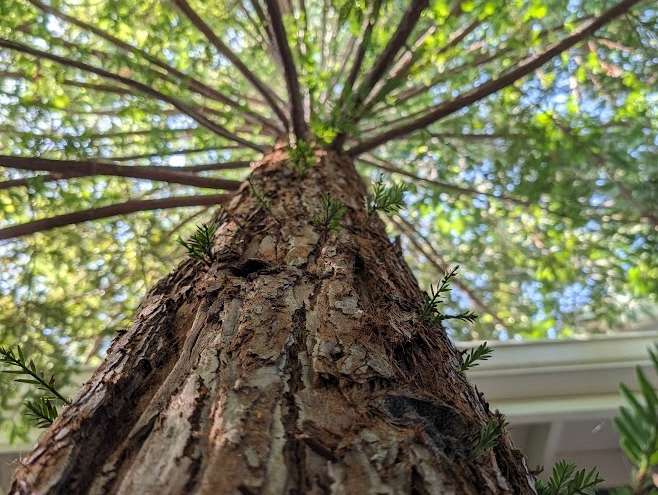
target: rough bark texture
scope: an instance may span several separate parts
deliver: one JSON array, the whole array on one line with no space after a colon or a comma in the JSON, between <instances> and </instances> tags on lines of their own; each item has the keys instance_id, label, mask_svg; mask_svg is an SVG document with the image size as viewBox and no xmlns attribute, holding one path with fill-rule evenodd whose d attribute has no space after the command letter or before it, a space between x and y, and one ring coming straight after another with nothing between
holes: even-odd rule
<instances>
[{"instance_id":1,"label":"rough bark texture","mask_svg":"<svg viewBox=\"0 0 658 495\"><path fill-rule=\"evenodd\" d=\"M147 295L130 329L115 339L106 360L18 468L11 493L230 494L534 494L522 456L504 435L495 448L474 458L471 443L492 413L458 370L460 356L441 329L427 327L416 315L422 292L376 215L368 218L363 207L365 188L349 159L319 150L315 164L302 179L290 169L285 151L278 149L253 165L252 186L244 184L230 204L215 241L215 259L211 266L192 260L185 261ZM338 232L325 232L311 221L321 210L321 194L327 192L349 207Z\"/></svg>"}]
</instances>

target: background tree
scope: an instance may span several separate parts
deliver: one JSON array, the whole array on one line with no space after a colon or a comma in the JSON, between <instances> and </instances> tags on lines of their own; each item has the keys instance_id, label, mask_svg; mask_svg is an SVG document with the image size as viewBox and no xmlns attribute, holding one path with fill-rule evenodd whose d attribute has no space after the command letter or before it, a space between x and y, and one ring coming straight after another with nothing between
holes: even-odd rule
<instances>
[{"instance_id":1,"label":"background tree","mask_svg":"<svg viewBox=\"0 0 658 495\"><path fill-rule=\"evenodd\" d=\"M364 277L378 287L398 262L382 239L382 226L363 210L365 192L342 162L353 158L362 176L407 183L407 209L384 219L403 236L402 245L425 286L435 282L452 262L466 268L455 286L454 314L471 307L483 316L473 327L454 323L446 330L457 336L553 336L610 326L652 307L657 289L656 243L655 90L656 10L640 2L394 2L221 2L208 5L173 2L42 2L31 0L2 2L0 30L0 138L5 180L0 182L2 214L9 221L0 238L14 240L3 245L1 340L55 356L55 371L64 376L82 362L97 363L117 329L124 328L143 291L171 267L176 238L216 215L214 204L232 202L223 225L233 225L268 244L266 232L283 245L338 245L366 229L369 245L386 266L375 270L374 255L366 259ZM277 251L271 261L223 238L216 240L214 254L226 249L239 252L229 260L236 276L250 275L282 264ZM412 279L400 274L395 306L413 314L423 300ZM215 258L211 263L187 261L169 283L190 272L198 293L201 276L218 268ZM428 360L450 361L455 351L427 328ZM467 418L488 421L480 405L466 401ZM423 392L454 405L456 390L429 390ZM388 348L387 364L394 367L406 351ZM249 185L239 186L250 162L259 164ZM503 444L495 462L511 466L509 446ZM370 315L382 300L367 300L356 303ZM497 469L478 457L482 480ZM336 212L347 206L344 220L326 215L332 203ZM407 362L406 378L427 379ZM4 410L13 396L1 382ZM340 372L341 380L357 383L352 370ZM22 435L26 428L14 420L11 434ZM88 417L74 406L67 417ZM460 456L473 445L462 437ZM451 367L441 372L458 381ZM129 336L141 330L139 317ZM162 358L174 368L174 355ZM337 375L323 369L323 380ZM270 179L270 166L281 169ZM417 471L427 484L429 473Z\"/></svg>"}]
</instances>

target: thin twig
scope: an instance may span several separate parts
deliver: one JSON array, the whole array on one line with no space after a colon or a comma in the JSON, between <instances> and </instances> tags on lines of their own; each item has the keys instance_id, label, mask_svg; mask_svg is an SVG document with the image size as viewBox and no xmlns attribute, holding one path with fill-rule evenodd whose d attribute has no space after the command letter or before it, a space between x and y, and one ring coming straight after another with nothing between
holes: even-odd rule
<instances>
[{"instance_id":1,"label":"thin twig","mask_svg":"<svg viewBox=\"0 0 658 495\"><path fill-rule=\"evenodd\" d=\"M288 43L281 12L277 0L266 0L267 8L273 32L281 59L283 65L287 88L290 101L290 107L294 132L297 139L304 140L308 134L308 130L304 115L304 106L296 68L290 47Z\"/></svg>"},{"instance_id":2,"label":"thin twig","mask_svg":"<svg viewBox=\"0 0 658 495\"><path fill-rule=\"evenodd\" d=\"M93 161L57 160L34 157L24 157L0 155L0 166L9 167L24 170L45 171L63 174L71 173L88 176L93 175L103 175L160 181L198 187L231 190L236 190L241 183L240 181L211 177L206 177L183 171L183 167L178 167L174 170L170 167L144 166L128 166L105 162Z\"/></svg>"}]
</instances>

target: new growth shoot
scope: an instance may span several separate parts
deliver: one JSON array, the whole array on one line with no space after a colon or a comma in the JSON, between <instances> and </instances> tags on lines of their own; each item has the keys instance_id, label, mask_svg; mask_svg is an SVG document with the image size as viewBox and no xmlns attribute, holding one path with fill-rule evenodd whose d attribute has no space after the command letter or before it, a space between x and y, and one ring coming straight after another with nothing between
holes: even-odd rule
<instances>
[{"instance_id":1,"label":"new growth shoot","mask_svg":"<svg viewBox=\"0 0 658 495\"><path fill-rule=\"evenodd\" d=\"M487 451L495 447L507 424L503 417L496 417L489 420L481 429L478 436L473 443L471 450L471 457L475 459Z\"/></svg>"},{"instance_id":2,"label":"new growth shoot","mask_svg":"<svg viewBox=\"0 0 658 495\"><path fill-rule=\"evenodd\" d=\"M382 211L383 213L390 214L396 213L405 206L404 195L407 190L406 184L402 183L395 183L391 186L386 186L383 181L381 174L373 186L372 193L368 196L366 205L368 215L371 215L377 211Z\"/></svg>"},{"instance_id":3,"label":"new growth shoot","mask_svg":"<svg viewBox=\"0 0 658 495\"><path fill-rule=\"evenodd\" d=\"M193 235L186 241L179 237L178 241L186 250L189 256L194 259L203 262L208 265L212 264L213 254L213 245L214 237L218 227L214 221L210 223L197 226Z\"/></svg>"},{"instance_id":4,"label":"new growth shoot","mask_svg":"<svg viewBox=\"0 0 658 495\"><path fill-rule=\"evenodd\" d=\"M471 311L466 311L456 314L446 314L441 312L440 307L445 301L447 294L452 290L450 284L451 280L456 277L459 267L458 265L453 268L447 270L437 286L430 286L430 295L425 294L424 299L419 311L422 320L431 325L437 324L445 320L456 319L470 323L474 322L479 316Z\"/></svg>"},{"instance_id":5,"label":"new growth shoot","mask_svg":"<svg viewBox=\"0 0 658 495\"><path fill-rule=\"evenodd\" d=\"M290 146L289 153L290 162L294 171L299 175L303 177L314 164L315 155L312 146L307 142L303 140L298 140L295 146Z\"/></svg>"},{"instance_id":6,"label":"new growth shoot","mask_svg":"<svg viewBox=\"0 0 658 495\"><path fill-rule=\"evenodd\" d=\"M25 415L38 427L45 428L51 425L58 415L56 401L69 406L70 401L59 392L56 385L54 374L49 377L42 370L38 369L33 360L25 357L21 347L17 346L15 351L9 348L0 347L0 364L4 364L9 369L1 369L0 373L15 375L14 382L29 384L46 394L32 400L26 400L24 404L25 408Z\"/></svg>"},{"instance_id":7,"label":"new growth shoot","mask_svg":"<svg viewBox=\"0 0 658 495\"><path fill-rule=\"evenodd\" d=\"M488 360L492 356L493 350L491 347L489 347L487 342L484 342L477 347L462 352L462 359L463 361L460 369L462 372L479 365L478 361Z\"/></svg>"},{"instance_id":8,"label":"new growth shoot","mask_svg":"<svg viewBox=\"0 0 658 495\"><path fill-rule=\"evenodd\" d=\"M320 214L315 216L312 221L313 225L325 231L334 231L339 229L340 223L346 212L346 207L341 201L333 198L328 194L324 194L321 198L321 210Z\"/></svg>"}]
</instances>

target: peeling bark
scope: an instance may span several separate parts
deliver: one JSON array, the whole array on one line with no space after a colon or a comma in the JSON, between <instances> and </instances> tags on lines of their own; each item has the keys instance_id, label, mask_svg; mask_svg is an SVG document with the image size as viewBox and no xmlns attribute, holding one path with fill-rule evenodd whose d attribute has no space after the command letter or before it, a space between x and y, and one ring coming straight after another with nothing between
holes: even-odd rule
<instances>
[{"instance_id":1,"label":"peeling bark","mask_svg":"<svg viewBox=\"0 0 658 495\"><path fill-rule=\"evenodd\" d=\"M418 319L417 308L422 292L376 216L368 217L364 207L365 188L348 158L317 150L315 166L302 179L290 170L284 149L277 149L255 164L251 182L268 201L264 202L245 184L226 208L227 216L217 232L212 265L187 259L148 293L130 329L115 339L105 361L17 469L11 493L114 494L436 494L534 494L524 460L505 435L494 449L474 459L470 445L492 413L459 371L459 354L441 329L428 327ZM341 230L327 233L313 225L312 218L320 213L320 196L327 192L348 206Z\"/></svg>"}]
</instances>

